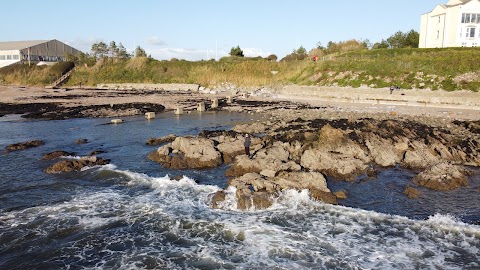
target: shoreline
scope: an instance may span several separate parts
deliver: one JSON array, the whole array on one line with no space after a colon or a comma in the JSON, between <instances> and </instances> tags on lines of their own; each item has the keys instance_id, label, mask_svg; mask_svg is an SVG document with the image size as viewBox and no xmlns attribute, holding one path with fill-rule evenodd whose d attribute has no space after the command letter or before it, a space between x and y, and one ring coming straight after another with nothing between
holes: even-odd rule
<instances>
[{"instance_id":1,"label":"shoreline","mask_svg":"<svg viewBox=\"0 0 480 270\"><path fill-rule=\"evenodd\" d=\"M315 91L309 96L304 93L285 94L278 90L274 90L260 93L250 92L229 91L209 93L184 91L136 90L82 89L47 89L38 87L0 86L0 115L31 113L35 118L50 119L64 119L80 117L118 117L144 114L145 110L141 110L142 107L152 107L153 112L172 111L180 107L186 112L196 110L198 102L205 102L208 110L212 99L220 99L220 106L217 110L258 113L269 112L285 109L316 109L320 108L326 111L340 113L353 114L357 113L374 115L379 114L387 114L391 116L439 118L450 120L467 120L471 121L480 120L480 106L467 106L438 103L434 104L415 106L414 102L403 102L370 100L366 98L362 100L355 97L347 99L343 97L322 97ZM342 92L352 91L359 93L359 89L338 88L337 91ZM234 102L230 104L225 104L228 96L234 97ZM98 112L101 108L110 107L117 109ZM97 110L98 113L82 113L86 110ZM417 96L428 91L415 91ZM402 95L410 90L403 90L397 95ZM77 113L71 112L72 108L78 108ZM48 112L46 116L42 116L42 112ZM470 94L477 96L477 92ZM63 114L63 116L51 116Z\"/></svg>"}]
</instances>

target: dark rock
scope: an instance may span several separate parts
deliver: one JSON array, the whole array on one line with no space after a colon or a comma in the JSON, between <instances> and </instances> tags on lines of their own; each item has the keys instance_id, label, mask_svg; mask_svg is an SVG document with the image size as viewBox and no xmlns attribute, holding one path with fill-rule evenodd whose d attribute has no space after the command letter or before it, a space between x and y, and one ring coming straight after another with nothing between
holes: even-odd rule
<instances>
[{"instance_id":1,"label":"dark rock","mask_svg":"<svg viewBox=\"0 0 480 270\"><path fill-rule=\"evenodd\" d=\"M211 199L211 204L212 208L217 209L219 208L220 203L225 201L226 197L226 195L225 191L222 190L215 192Z\"/></svg>"},{"instance_id":2,"label":"dark rock","mask_svg":"<svg viewBox=\"0 0 480 270\"><path fill-rule=\"evenodd\" d=\"M468 172L461 166L455 165L450 164L446 162L443 162L432 166L426 170L422 172L413 178L413 182L416 184L433 190L442 191L454 190L462 186L467 186L469 182L467 176Z\"/></svg>"},{"instance_id":3,"label":"dark rock","mask_svg":"<svg viewBox=\"0 0 480 270\"><path fill-rule=\"evenodd\" d=\"M407 197L411 199L415 199L419 197L420 197L421 193L420 191L410 186L406 186L403 192Z\"/></svg>"},{"instance_id":4,"label":"dark rock","mask_svg":"<svg viewBox=\"0 0 480 270\"><path fill-rule=\"evenodd\" d=\"M64 156L74 156L77 154L73 152L59 151L53 151L55 152L51 152L45 155L44 155L43 159L46 160L51 160Z\"/></svg>"},{"instance_id":5,"label":"dark rock","mask_svg":"<svg viewBox=\"0 0 480 270\"><path fill-rule=\"evenodd\" d=\"M147 140L146 144L149 145L156 146L154 145L159 145L164 143L171 142L175 140L177 136L173 134L171 134L166 136L158 138L151 138Z\"/></svg>"},{"instance_id":6,"label":"dark rock","mask_svg":"<svg viewBox=\"0 0 480 270\"><path fill-rule=\"evenodd\" d=\"M347 192L345 190L342 190L334 192L333 193L337 199L347 199L348 197Z\"/></svg>"},{"instance_id":7,"label":"dark rock","mask_svg":"<svg viewBox=\"0 0 480 270\"><path fill-rule=\"evenodd\" d=\"M23 150L27 149L41 146L45 144L45 142L40 140L34 140L30 141L12 144L5 147L6 151L14 151Z\"/></svg>"},{"instance_id":8,"label":"dark rock","mask_svg":"<svg viewBox=\"0 0 480 270\"><path fill-rule=\"evenodd\" d=\"M63 160L56 163L50 166L46 169L45 168L45 172L49 174L53 174L65 172L77 172L81 170L83 168L87 166L105 165L109 164L110 160L94 157L85 157L78 160Z\"/></svg>"},{"instance_id":9,"label":"dark rock","mask_svg":"<svg viewBox=\"0 0 480 270\"><path fill-rule=\"evenodd\" d=\"M87 144L88 142L88 140L86 139L77 139L76 141L75 139L75 144Z\"/></svg>"},{"instance_id":10,"label":"dark rock","mask_svg":"<svg viewBox=\"0 0 480 270\"><path fill-rule=\"evenodd\" d=\"M107 153L107 151L98 149L97 149L93 151L92 151L87 155L90 156L95 156L103 153Z\"/></svg>"}]
</instances>

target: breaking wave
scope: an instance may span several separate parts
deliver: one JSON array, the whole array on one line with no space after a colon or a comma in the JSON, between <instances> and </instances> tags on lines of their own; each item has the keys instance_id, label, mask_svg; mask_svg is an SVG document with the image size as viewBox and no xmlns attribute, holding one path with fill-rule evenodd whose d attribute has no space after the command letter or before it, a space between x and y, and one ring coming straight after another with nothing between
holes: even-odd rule
<instances>
[{"instance_id":1,"label":"breaking wave","mask_svg":"<svg viewBox=\"0 0 480 270\"><path fill-rule=\"evenodd\" d=\"M326 204L311 200L307 191L284 191L268 210L236 211L235 189L230 188L221 209L213 209L209 207L210 196L220 189L215 186L197 184L192 178L184 177L177 181L168 177L152 177L148 175L119 169L114 165L108 165L81 172L89 175L90 181L98 181L111 184L106 188L76 194L69 200L51 205L41 205L21 210L0 213L1 268L7 269L25 266L29 268L104 269L116 268L123 269L165 268L172 269L351 269L478 269L480 265L480 226L466 224L452 216L436 214L425 220L414 220L404 217Z\"/></svg>"}]
</instances>

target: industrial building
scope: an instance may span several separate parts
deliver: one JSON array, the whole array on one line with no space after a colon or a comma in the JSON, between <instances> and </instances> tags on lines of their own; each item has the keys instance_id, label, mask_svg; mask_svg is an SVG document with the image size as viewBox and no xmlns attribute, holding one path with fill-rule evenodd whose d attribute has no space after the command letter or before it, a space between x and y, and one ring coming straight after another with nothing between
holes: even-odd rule
<instances>
[{"instance_id":1,"label":"industrial building","mask_svg":"<svg viewBox=\"0 0 480 270\"><path fill-rule=\"evenodd\" d=\"M55 40L45 40L23 41L0 42L0 68L20 62L34 64L51 64L57 62L65 61L67 54L77 55L80 51L66 44L54 39Z\"/></svg>"}]
</instances>

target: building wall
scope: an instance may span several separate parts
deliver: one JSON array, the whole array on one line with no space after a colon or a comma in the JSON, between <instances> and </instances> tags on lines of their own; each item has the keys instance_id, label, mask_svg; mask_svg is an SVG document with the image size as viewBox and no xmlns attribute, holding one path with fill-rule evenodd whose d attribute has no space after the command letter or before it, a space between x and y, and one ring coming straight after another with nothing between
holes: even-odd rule
<instances>
[{"instance_id":1,"label":"building wall","mask_svg":"<svg viewBox=\"0 0 480 270\"><path fill-rule=\"evenodd\" d=\"M51 40L49 41L32 43L32 41L22 42L11 42L20 44L8 45L4 50L0 50L0 68L6 66L22 61L25 62L30 62L37 63L41 62L45 64L58 62L66 60L66 55L69 54L76 55L81 52L72 47L57 40ZM13 48L19 48L14 50Z\"/></svg>"},{"instance_id":2,"label":"building wall","mask_svg":"<svg viewBox=\"0 0 480 270\"><path fill-rule=\"evenodd\" d=\"M20 60L20 51L18 50L9 50L7 51L0 51L0 61L15 60Z\"/></svg>"},{"instance_id":3,"label":"building wall","mask_svg":"<svg viewBox=\"0 0 480 270\"><path fill-rule=\"evenodd\" d=\"M480 46L480 20L476 20L474 24L466 23L462 23L462 14L476 14L475 17L480 16L480 0L474 0L470 1L451 1L446 5L438 5L432 12L421 15L419 48L434 48L455 47L466 46L464 47ZM475 28L474 33L474 37L467 37L467 28L469 33L473 33L471 28Z\"/></svg>"}]
</instances>

